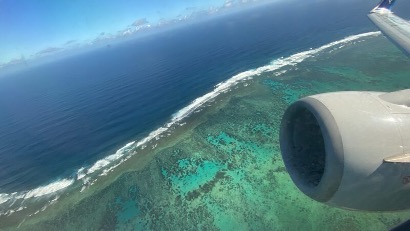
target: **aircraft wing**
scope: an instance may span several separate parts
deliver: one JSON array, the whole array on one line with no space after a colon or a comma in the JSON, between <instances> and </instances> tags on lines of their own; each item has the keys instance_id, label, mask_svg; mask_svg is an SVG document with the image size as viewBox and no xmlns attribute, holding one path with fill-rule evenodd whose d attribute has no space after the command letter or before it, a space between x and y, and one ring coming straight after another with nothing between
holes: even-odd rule
<instances>
[{"instance_id":1,"label":"aircraft wing","mask_svg":"<svg viewBox=\"0 0 410 231\"><path fill-rule=\"evenodd\" d=\"M403 19L399 17L389 10L393 4L394 4L395 0L383 0L367 15L370 19L383 33L385 35L392 41L410 57L410 22Z\"/></svg>"}]
</instances>

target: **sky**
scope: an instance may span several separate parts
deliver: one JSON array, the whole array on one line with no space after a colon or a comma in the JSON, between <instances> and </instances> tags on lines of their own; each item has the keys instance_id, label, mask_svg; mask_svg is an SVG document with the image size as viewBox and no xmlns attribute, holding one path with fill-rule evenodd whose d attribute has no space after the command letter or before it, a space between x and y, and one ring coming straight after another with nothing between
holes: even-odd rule
<instances>
[{"instance_id":1,"label":"sky","mask_svg":"<svg viewBox=\"0 0 410 231\"><path fill-rule=\"evenodd\" d=\"M43 50L43 54L56 48L68 48L80 44L87 44L102 35L106 36L110 34L116 35L128 28L140 23L155 25L162 19L168 20L175 19L203 10L227 9L233 3L247 3L255 1L262 2L288 2L292 0L0 0L0 66L14 60L36 58ZM299 1L354 1L358 0L294 0ZM396 5L407 3L407 0L400 0ZM379 0L360 0L364 1L373 1L376 6ZM401 10L407 7L398 7L394 9Z\"/></svg>"},{"instance_id":2,"label":"sky","mask_svg":"<svg viewBox=\"0 0 410 231\"><path fill-rule=\"evenodd\" d=\"M0 64L8 62L14 59L18 59L23 56L27 58L34 54L47 48L62 47L71 43L95 39L102 33L109 34L107 33L115 34L120 30L125 29L138 20L154 24L163 19L174 19L182 15L192 13L192 11L207 10L211 8L222 8L230 4L231 0L148 0L144 1L130 0L20 0L0 0Z\"/></svg>"}]
</instances>

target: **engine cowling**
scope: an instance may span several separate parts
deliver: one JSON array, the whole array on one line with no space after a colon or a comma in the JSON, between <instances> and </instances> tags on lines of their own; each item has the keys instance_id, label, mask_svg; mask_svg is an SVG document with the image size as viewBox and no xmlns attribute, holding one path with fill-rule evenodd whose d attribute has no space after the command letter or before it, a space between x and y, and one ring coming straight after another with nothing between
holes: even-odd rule
<instances>
[{"instance_id":1,"label":"engine cowling","mask_svg":"<svg viewBox=\"0 0 410 231\"><path fill-rule=\"evenodd\" d=\"M288 108L283 116L280 133L280 146L285 165L292 179L298 188L308 196L320 202L345 208L374 211L389 211L406 209L410 208L410 89L391 93L375 92L339 92L316 95L304 98L294 103Z\"/></svg>"}]
</instances>

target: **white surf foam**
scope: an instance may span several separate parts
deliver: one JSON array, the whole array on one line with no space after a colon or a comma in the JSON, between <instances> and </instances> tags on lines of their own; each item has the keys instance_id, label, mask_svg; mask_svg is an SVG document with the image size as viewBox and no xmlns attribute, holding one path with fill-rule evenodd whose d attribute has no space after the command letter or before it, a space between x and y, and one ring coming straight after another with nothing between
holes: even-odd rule
<instances>
[{"instance_id":1,"label":"white surf foam","mask_svg":"<svg viewBox=\"0 0 410 231\"><path fill-rule=\"evenodd\" d=\"M85 167L81 167L77 172L77 180L83 179L86 175L87 173L87 169Z\"/></svg>"},{"instance_id":2,"label":"white surf foam","mask_svg":"<svg viewBox=\"0 0 410 231\"><path fill-rule=\"evenodd\" d=\"M342 48L350 43L363 38L371 36L377 36L381 34L380 32L371 32L350 36L338 41L327 44L315 49L310 48L309 50L301 52L285 58L280 58L273 61L268 65L262 66L258 68L239 73L226 81L220 83L215 86L214 90L196 99L190 104L183 108L173 115L172 119L165 125L153 131L145 138L137 142L136 147L145 148L148 142L159 139L173 125L179 122L193 113L197 111L205 104L212 101L220 94L226 92L239 83L253 78L267 72L273 72L287 66L294 66L308 58L320 52L333 47ZM117 153L102 160L96 162L87 173L88 174L101 169L106 166L114 160L117 160L124 156L122 152L117 152ZM106 175L108 171L111 171L120 164L118 164L104 171L102 175ZM282 70L274 74L279 75L286 73L286 70ZM130 143L125 146L131 145L134 143ZM156 148L156 145L151 148Z\"/></svg>"},{"instance_id":3,"label":"white surf foam","mask_svg":"<svg viewBox=\"0 0 410 231\"><path fill-rule=\"evenodd\" d=\"M145 148L148 142L159 139L173 125L179 122L196 111L205 104L211 101L220 94L226 92L239 83L251 79L255 76L259 76L263 73L276 71L286 66L293 66L320 52L333 47L339 47L339 49L347 45L351 42L371 36L377 36L381 34L380 32L370 32L361 34L350 36L338 41L327 44L315 49L310 48L309 50L301 52L285 58L280 58L273 61L268 65L262 66L258 68L239 73L226 81L220 83L215 86L214 90L196 99L190 104L183 108L173 115L172 119L165 125L153 131L145 138L137 142L136 147ZM106 166L114 160L118 160L125 155L120 149L117 153L113 155L96 162L88 171L87 174L88 174L101 169ZM108 171L111 171L120 164L111 167L107 170L103 171L102 175L106 175ZM275 74L278 75L286 73L286 69ZM133 142L126 145L125 148L135 143ZM156 145L151 148L154 149Z\"/></svg>"},{"instance_id":4,"label":"white surf foam","mask_svg":"<svg viewBox=\"0 0 410 231\"><path fill-rule=\"evenodd\" d=\"M0 204L2 204L6 202L10 199L11 199L11 195L4 193L0 193Z\"/></svg>"},{"instance_id":5,"label":"white surf foam","mask_svg":"<svg viewBox=\"0 0 410 231\"><path fill-rule=\"evenodd\" d=\"M273 61L269 64L258 68L239 73L227 80L216 85L214 90L194 100L192 103L175 113L169 122L163 126L153 131L145 138L137 142L133 141L118 150L113 154L95 162L90 168L83 167L78 170L76 180L82 180L84 185L81 190L82 191L88 186L94 184L97 179L91 179L89 175L93 173L101 171L99 176L103 176L128 159L134 154L133 150L137 147L143 148L147 146L150 141L164 135L170 127L198 110L207 103L211 102L220 94L228 91L234 86L241 82L251 79L264 73L277 71L274 75L281 75L287 71L279 69L288 66L294 66L308 58L320 52L330 48L341 48L352 42L371 36L377 36L381 34L380 32L371 32L347 37L341 40L330 43L315 49L310 49L290 56L285 58L280 58ZM0 194L0 205L11 200L13 205L17 199L23 199L36 198L40 197L61 191L74 184L75 179L65 179L25 192L17 192L9 194L3 193ZM110 167L110 164L119 160L119 162ZM0 215L5 213L0 211Z\"/></svg>"},{"instance_id":6,"label":"white surf foam","mask_svg":"<svg viewBox=\"0 0 410 231\"><path fill-rule=\"evenodd\" d=\"M9 209L4 210L0 210L0 216L4 215L9 216L14 213L21 211L27 208L27 206L24 206L24 201L33 198L37 198L48 195L51 195L60 191L70 186L74 183L75 179L61 179L63 180L56 181L45 186L41 186L32 190L20 192L16 192L9 194L4 193L0 194L0 205L8 202ZM18 208L11 209L15 204L19 206ZM23 201L16 202L21 199Z\"/></svg>"},{"instance_id":7,"label":"white surf foam","mask_svg":"<svg viewBox=\"0 0 410 231\"><path fill-rule=\"evenodd\" d=\"M330 43L315 49L310 49L306 51L295 54L286 58L280 58L273 61L268 65L262 66L261 67L243 72L236 75L227 80L216 85L214 90L196 99L189 105L185 107L176 113L173 117L170 123L165 127L163 127L152 133L152 136L155 136L161 133L164 129L188 116L197 109L206 103L213 99L221 93L228 91L232 86L234 86L240 82L250 79L263 73L275 71L283 67L288 66L293 66L314 55L329 48L336 46L342 47L349 43L358 39L370 36L376 36L382 34L379 32L368 32L370 33L365 33L348 37L344 39ZM152 139L151 134L145 139L148 140ZM283 73L287 72L284 69ZM142 143L146 142L144 139Z\"/></svg>"},{"instance_id":8,"label":"white surf foam","mask_svg":"<svg viewBox=\"0 0 410 231\"><path fill-rule=\"evenodd\" d=\"M31 190L26 193L25 192L24 199L26 199L40 197L46 195L54 193L68 187L74 183L74 179L62 179L64 180L57 181L52 183L45 186L42 186L35 189Z\"/></svg>"},{"instance_id":9,"label":"white surf foam","mask_svg":"<svg viewBox=\"0 0 410 231\"><path fill-rule=\"evenodd\" d=\"M77 179L81 179L87 175L91 174L97 171L102 169L114 161L121 159L132 147L132 145L136 142L134 141L127 144L123 147L119 149L113 154L108 156L103 159L99 160L95 163L88 169L82 168L77 172Z\"/></svg>"}]
</instances>

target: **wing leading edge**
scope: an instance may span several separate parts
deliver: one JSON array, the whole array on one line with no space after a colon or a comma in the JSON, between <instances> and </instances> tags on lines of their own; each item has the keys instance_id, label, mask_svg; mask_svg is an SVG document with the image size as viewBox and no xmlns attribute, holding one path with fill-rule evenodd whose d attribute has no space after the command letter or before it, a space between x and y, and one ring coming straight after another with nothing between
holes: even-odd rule
<instances>
[{"instance_id":1,"label":"wing leading edge","mask_svg":"<svg viewBox=\"0 0 410 231\"><path fill-rule=\"evenodd\" d=\"M369 19L395 44L401 49L410 57L410 22L407 21L397 16L389 10L393 4L394 4L395 0L382 0L368 15Z\"/></svg>"}]
</instances>

